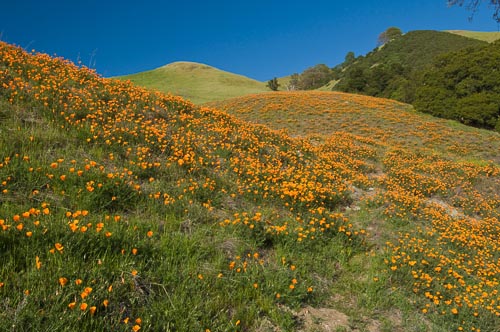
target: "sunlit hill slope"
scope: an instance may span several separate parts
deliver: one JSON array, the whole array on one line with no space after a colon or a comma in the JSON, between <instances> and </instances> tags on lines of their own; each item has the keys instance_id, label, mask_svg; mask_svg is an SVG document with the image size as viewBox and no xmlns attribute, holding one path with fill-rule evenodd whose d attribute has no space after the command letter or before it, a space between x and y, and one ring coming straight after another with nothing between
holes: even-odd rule
<instances>
[{"instance_id":1,"label":"sunlit hill slope","mask_svg":"<svg viewBox=\"0 0 500 332\"><path fill-rule=\"evenodd\" d=\"M149 71L118 77L116 77L122 80L129 80L138 85L181 96L197 104L205 102L230 98L252 93L262 92L268 90L265 83L261 82L239 75L223 71L207 65L190 62L175 62L165 66Z\"/></svg>"},{"instance_id":2,"label":"sunlit hill slope","mask_svg":"<svg viewBox=\"0 0 500 332\"><path fill-rule=\"evenodd\" d=\"M319 331L330 329L353 331L446 331L467 330L496 331L500 328L499 257L500 168L498 162L499 135L417 114L407 105L383 99L328 92L265 93L247 96L203 108L177 97L136 87L127 82L101 78L91 71L43 54L32 54L0 42L0 326L0 330L41 331ZM281 131L246 122L243 118L277 128Z\"/></svg>"},{"instance_id":3,"label":"sunlit hill slope","mask_svg":"<svg viewBox=\"0 0 500 332\"><path fill-rule=\"evenodd\" d=\"M487 32L476 31L460 30L446 30L446 33L447 32L459 35L466 37L485 41L490 43L500 39L500 33L499 31Z\"/></svg>"}]
</instances>

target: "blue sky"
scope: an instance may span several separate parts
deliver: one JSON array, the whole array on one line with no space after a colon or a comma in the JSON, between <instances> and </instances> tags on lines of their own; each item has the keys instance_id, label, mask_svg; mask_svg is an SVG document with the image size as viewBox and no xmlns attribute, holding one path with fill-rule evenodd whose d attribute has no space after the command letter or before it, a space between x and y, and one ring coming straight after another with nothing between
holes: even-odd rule
<instances>
[{"instance_id":1,"label":"blue sky","mask_svg":"<svg viewBox=\"0 0 500 332\"><path fill-rule=\"evenodd\" d=\"M187 0L182 1L124 0L118 1L92 0L82 1L62 0L30 1L16 0L3 3L0 13L0 39L25 48L63 57L75 62L79 59L86 65L96 69L98 73L106 77L150 70L175 61L196 61L263 81L301 71L316 64L323 63L331 67L342 62L346 54L351 50L357 55L364 55L375 47L378 35L392 25L406 31L428 29L437 30L456 29L483 31L498 31L499 26L492 18L493 11L486 4L482 4L472 21L467 20L470 14L465 8L447 6L446 0L397 1L380 0L376 1L292 1L254 0L250 1L226 0L199 1Z\"/></svg>"}]
</instances>

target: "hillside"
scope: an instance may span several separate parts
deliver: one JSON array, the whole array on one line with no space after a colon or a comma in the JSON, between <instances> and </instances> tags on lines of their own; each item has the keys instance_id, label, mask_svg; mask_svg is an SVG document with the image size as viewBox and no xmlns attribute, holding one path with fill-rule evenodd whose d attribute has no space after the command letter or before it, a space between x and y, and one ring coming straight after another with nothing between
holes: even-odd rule
<instances>
[{"instance_id":1,"label":"hillside","mask_svg":"<svg viewBox=\"0 0 500 332\"><path fill-rule=\"evenodd\" d=\"M405 290L413 305L424 316L415 327L393 325L386 330L397 331L417 330L433 331L476 330L486 307L480 308L479 303L496 303L499 299L498 268L482 260L489 256L496 262L500 248L498 247L500 204L500 171L499 166L500 134L473 129L452 121L441 120L413 111L411 106L384 99L329 92L281 92L241 97L211 105L244 119L284 130L290 134L309 138L325 156L330 152L351 151L336 162L350 165L349 169L365 176L364 185L354 185L354 202L345 213L355 226L367 229L374 252L386 247L382 262L358 257L346 265L351 274L350 278L340 277L341 285L337 285L337 300L332 300L332 307L356 312L356 316L367 315L355 305L363 302L373 304L372 310L378 310L384 305L374 305L370 296L357 294L353 305L346 304L344 299L353 297L353 289L360 289L363 294L370 293L369 280L372 276L356 276L361 271L379 264L388 266L378 271L372 280L378 283L381 271L387 271L394 290ZM497 317L492 317L479 330L484 331L496 331L500 328ZM479 271L488 265L489 272ZM482 295L489 300L480 301ZM403 312L403 320L409 319ZM481 295L475 291L481 289Z\"/></svg>"},{"instance_id":2,"label":"hillside","mask_svg":"<svg viewBox=\"0 0 500 332\"><path fill-rule=\"evenodd\" d=\"M268 93L242 97L212 106L222 109L199 107L178 97L148 90L118 80L106 79L66 61L0 43L0 284L0 330L39 331L297 331L448 331L465 330L498 331L498 323L499 279L500 184L499 135L412 112L411 106L384 99L329 92ZM243 116L285 129L277 131L243 121Z\"/></svg>"},{"instance_id":3,"label":"hillside","mask_svg":"<svg viewBox=\"0 0 500 332\"><path fill-rule=\"evenodd\" d=\"M372 140L392 148L397 147L409 150L418 147L429 149L444 155L451 155L458 159L465 159L475 157L482 160L490 160L500 165L500 135L497 133L473 129L454 121L435 118L415 111L412 106L392 100L338 92L304 91L274 92L245 96L207 104L251 123L264 124L274 129L284 130L290 135L296 137L306 137L311 135L317 139L327 137L335 132L346 132Z\"/></svg>"},{"instance_id":4,"label":"hillside","mask_svg":"<svg viewBox=\"0 0 500 332\"><path fill-rule=\"evenodd\" d=\"M481 40L486 42L491 43L499 39L500 39L500 32L497 31L493 32L470 31L466 30L447 30L444 32L447 32L470 38Z\"/></svg>"},{"instance_id":5,"label":"hillside","mask_svg":"<svg viewBox=\"0 0 500 332\"><path fill-rule=\"evenodd\" d=\"M328 278L339 273L337 265L362 248L364 239L359 230L354 230L339 210L351 200L339 168L326 168L330 160L321 156L307 143L267 129L242 122L216 110L201 108L179 98L135 87L125 82L100 78L91 71L43 54L28 54L21 49L0 43L1 106L0 129L0 291L2 298L0 330L10 330L12 326L23 331L136 331L140 329L155 331L246 331L269 326L291 331L298 327L297 312L302 306L321 302L330 294Z\"/></svg>"},{"instance_id":6,"label":"hillside","mask_svg":"<svg viewBox=\"0 0 500 332\"><path fill-rule=\"evenodd\" d=\"M239 75L223 71L207 65L190 62L176 62L153 70L124 76L116 77L121 80L129 80L137 85L180 96L191 101L196 104L200 104L205 102L230 98L252 93L264 92L269 90L264 83Z\"/></svg>"},{"instance_id":7,"label":"hillside","mask_svg":"<svg viewBox=\"0 0 500 332\"><path fill-rule=\"evenodd\" d=\"M358 57L341 71L339 76L340 82L333 88L338 91L358 93L374 96L384 97L399 100L405 102L411 102L413 97L413 74L431 63L437 56L470 47L486 45L486 42L449 33L436 31L419 30L411 31L363 56Z\"/></svg>"}]
</instances>

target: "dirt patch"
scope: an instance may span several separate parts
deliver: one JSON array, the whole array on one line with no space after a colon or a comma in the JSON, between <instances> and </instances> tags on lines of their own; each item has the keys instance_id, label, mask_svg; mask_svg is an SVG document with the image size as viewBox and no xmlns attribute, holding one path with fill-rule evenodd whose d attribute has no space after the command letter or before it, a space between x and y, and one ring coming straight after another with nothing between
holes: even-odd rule
<instances>
[{"instance_id":1,"label":"dirt patch","mask_svg":"<svg viewBox=\"0 0 500 332\"><path fill-rule=\"evenodd\" d=\"M306 307L301 310L296 316L303 322L303 327L298 332L332 332L339 331L342 327L349 331L349 317L343 313L334 309L324 308L318 308Z\"/></svg>"},{"instance_id":2,"label":"dirt patch","mask_svg":"<svg viewBox=\"0 0 500 332\"><path fill-rule=\"evenodd\" d=\"M465 214L461 210L454 207L450 205L442 200L435 198L429 198L427 202L431 205L433 204L438 206L446 211L446 213L450 215L453 218L464 218Z\"/></svg>"}]
</instances>

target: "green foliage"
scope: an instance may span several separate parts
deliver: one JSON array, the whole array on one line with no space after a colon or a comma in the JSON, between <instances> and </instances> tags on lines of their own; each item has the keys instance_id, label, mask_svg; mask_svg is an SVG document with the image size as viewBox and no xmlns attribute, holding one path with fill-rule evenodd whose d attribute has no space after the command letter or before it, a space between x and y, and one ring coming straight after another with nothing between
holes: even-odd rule
<instances>
[{"instance_id":1,"label":"green foliage","mask_svg":"<svg viewBox=\"0 0 500 332\"><path fill-rule=\"evenodd\" d=\"M274 78L268 81L266 86L273 91L277 91L280 85L277 78L275 76Z\"/></svg>"},{"instance_id":2,"label":"green foliage","mask_svg":"<svg viewBox=\"0 0 500 332\"><path fill-rule=\"evenodd\" d=\"M378 38L377 43L378 46L383 45L402 36L402 32L400 28L396 27L389 27L389 28L380 34Z\"/></svg>"},{"instance_id":3,"label":"green foliage","mask_svg":"<svg viewBox=\"0 0 500 332\"><path fill-rule=\"evenodd\" d=\"M364 57L359 57L350 65L344 64L345 68L341 73L339 83L333 88L338 91L359 93L369 95L396 99L405 102L412 102L416 85L416 77L418 72L433 61L436 56L468 47L486 45L483 41L476 40L444 32L421 30L423 31L412 31L398 37L369 53ZM397 36L397 28L390 29L390 35Z\"/></svg>"},{"instance_id":4,"label":"green foliage","mask_svg":"<svg viewBox=\"0 0 500 332\"><path fill-rule=\"evenodd\" d=\"M300 77L299 74L295 73L291 75L291 78L287 87L289 89L287 90L293 91L298 89L299 85L299 81Z\"/></svg>"},{"instance_id":5,"label":"green foliage","mask_svg":"<svg viewBox=\"0 0 500 332\"><path fill-rule=\"evenodd\" d=\"M355 58L355 53L351 51L347 53L345 57L344 64L345 65L349 65L354 62L354 61L356 57Z\"/></svg>"},{"instance_id":6,"label":"green foliage","mask_svg":"<svg viewBox=\"0 0 500 332\"><path fill-rule=\"evenodd\" d=\"M441 117L458 120L465 124L490 129L496 129L500 115L500 73L497 68L500 61L500 43L497 42L480 48L468 49L442 56L436 59L432 65L421 74L416 92L414 104L417 110Z\"/></svg>"},{"instance_id":7,"label":"green foliage","mask_svg":"<svg viewBox=\"0 0 500 332\"><path fill-rule=\"evenodd\" d=\"M324 64L319 64L312 67L308 68L300 75L299 79L298 86L300 90L310 90L318 88L328 83L332 78L332 74L330 68Z\"/></svg>"}]
</instances>

